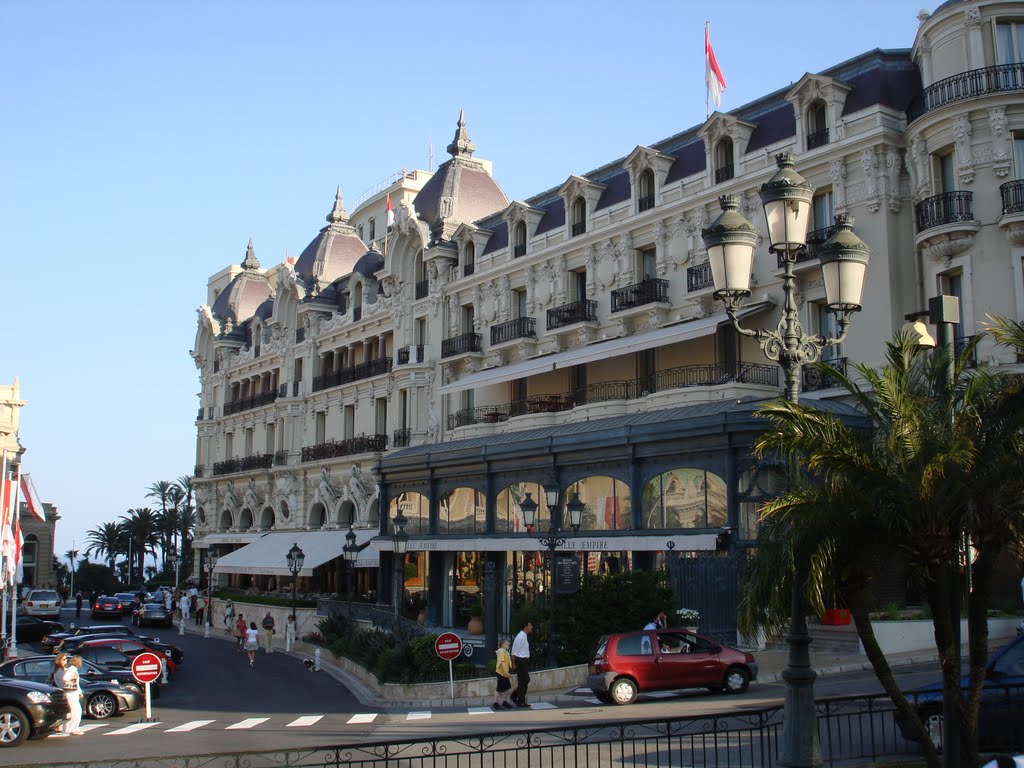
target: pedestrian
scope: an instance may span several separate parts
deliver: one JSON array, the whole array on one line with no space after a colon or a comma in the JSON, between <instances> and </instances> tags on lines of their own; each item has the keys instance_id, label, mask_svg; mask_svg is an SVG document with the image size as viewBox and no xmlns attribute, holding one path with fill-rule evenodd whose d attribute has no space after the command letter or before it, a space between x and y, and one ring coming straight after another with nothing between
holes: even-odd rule
<instances>
[{"instance_id":1,"label":"pedestrian","mask_svg":"<svg viewBox=\"0 0 1024 768\"><path fill-rule=\"evenodd\" d=\"M292 649L296 642L296 633L297 631L296 618L294 614L290 614L287 618L286 627L286 652L290 652Z\"/></svg>"},{"instance_id":2,"label":"pedestrian","mask_svg":"<svg viewBox=\"0 0 1024 768\"><path fill-rule=\"evenodd\" d=\"M199 596L196 601L196 610L195 614L196 616L196 626L202 626L204 614L207 604L206 596Z\"/></svg>"},{"instance_id":3,"label":"pedestrian","mask_svg":"<svg viewBox=\"0 0 1024 768\"><path fill-rule=\"evenodd\" d=\"M649 622L644 626L643 630L654 630L666 628L666 615L663 611L659 611L650 622Z\"/></svg>"},{"instance_id":4,"label":"pedestrian","mask_svg":"<svg viewBox=\"0 0 1024 768\"><path fill-rule=\"evenodd\" d=\"M241 652L244 648L247 626L243 616L240 612L235 625L236 634L238 637L238 650Z\"/></svg>"},{"instance_id":5,"label":"pedestrian","mask_svg":"<svg viewBox=\"0 0 1024 768\"><path fill-rule=\"evenodd\" d=\"M533 628L532 622L527 621L515 638L512 644L511 651L512 662L511 667L516 674L517 680L517 686L512 698L517 706L523 708L530 708L531 706L527 701L527 692L530 679L529 670L530 649L529 644L529 636Z\"/></svg>"},{"instance_id":6,"label":"pedestrian","mask_svg":"<svg viewBox=\"0 0 1024 768\"><path fill-rule=\"evenodd\" d=\"M512 692L511 679L511 659L509 651L510 641L506 638L502 638L496 651L496 688L492 708L496 710L503 708L511 709L512 705L509 700Z\"/></svg>"},{"instance_id":7,"label":"pedestrian","mask_svg":"<svg viewBox=\"0 0 1024 768\"><path fill-rule=\"evenodd\" d=\"M225 634L231 635L233 629L235 618L235 610L233 602L229 597L224 604L224 611L223 622L225 626Z\"/></svg>"},{"instance_id":8,"label":"pedestrian","mask_svg":"<svg viewBox=\"0 0 1024 768\"><path fill-rule=\"evenodd\" d=\"M80 618L83 602L83 596L81 591L77 592L75 597L76 613L76 618Z\"/></svg>"},{"instance_id":9,"label":"pedestrian","mask_svg":"<svg viewBox=\"0 0 1024 768\"><path fill-rule=\"evenodd\" d=\"M79 670L82 664L82 656L76 655L67 660L63 676L63 685L69 708L69 715L65 725L65 733L71 735L83 735L84 731L80 729L82 714L82 706Z\"/></svg>"},{"instance_id":10,"label":"pedestrian","mask_svg":"<svg viewBox=\"0 0 1024 768\"><path fill-rule=\"evenodd\" d=\"M272 645L275 632L275 621L269 609L261 622L264 644L264 651L267 655L273 653Z\"/></svg>"},{"instance_id":11,"label":"pedestrian","mask_svg":"<svg viewBox=\"0 0 1024 768\"><path fill-rule=\"evenodd\" d=\"M245 650L248 656L250 669L254 667L255 655L258 648L258 630L255 622L250 622L249 627L245 632Z\"/></svg>"},{"instance_id":12,"label":"pedestrian","mask_svg":"<svg viewBox=\"0 0 1024 768\"><path fill-rule=\"evenodd\" d=\"M165 608L168 612L172 611L173 607L173 596L171 590L165 589L163 593L163 597Z\"/></svg>"},{"instance_id":13,"label":"pedestrian","mask_svg":"<svg viewBox=\"0 0 1024 768\"><path fill-rule=\"evenodd\" d=\"M183 593L179 602L179 608L181 612L181 621L186 623L189 619L190 613L190 603L189 596Z\"/></svg>"}]
</instances>

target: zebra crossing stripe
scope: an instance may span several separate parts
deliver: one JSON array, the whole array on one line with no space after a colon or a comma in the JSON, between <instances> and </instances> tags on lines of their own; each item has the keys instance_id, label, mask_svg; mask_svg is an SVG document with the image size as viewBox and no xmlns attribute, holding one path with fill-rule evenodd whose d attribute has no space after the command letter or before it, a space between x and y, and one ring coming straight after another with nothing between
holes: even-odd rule
<instances>
[{"instance_id":1,"label":"zebra crossing stripe","mask_svg":"<svg viewBox=\"0 0 1024 768\"><path fill-rule=\"evenodd\" d=\"M97 729L102 728L107 724L103 723L92 723L90 724L82 724L79 726L80 730L87 732Z\"/></svg>"},{"instance_id":2,"label":"zebra crossing stripe","mask_svg":"<svg viewBox=\"0 0 1024 768\"><path fill-rule=\"evenodd\" d=\"M558 707L556 705L549 702L537 702L532 705L532 709L537 710L557 709Z\"/></svg>"},{"instance_id":3,"label":"zebra crossing stripe","mask_svg":"<svg viewBox=\"0 0 1024 768\"><path fill-rule=\"evenodd\" d=\"M407 721L416 720L430 719L432 714L430 711L418 711L408 713L407 717Z\"/></svg>"},{"instance_id":4,"label":"zebra crossing stripe","mask_svg":"<svg viewBox=\"0 0 1024 768\"><path fill-rule=\"evenodd\" d=\"M470 707L467 711L468 714L472 716L477 715L490 715L496 711L489 707Z\"/></svg>"},{"instance_id":5,"label":"zebra crossing stripe","mask_svg":"<svg viewBox=\"0 0 1024 768\"><path fill-rule=\"evenodd\" d=\"M288 723L286 727L304 727L313 725L324 717L321 715L309 715L300 717L290 723Z\"/></svg>"},{"instance_id":6,"label":"zebra crossing stripe","mask_svg":"<svg viewBox=\"0 0 1024 768\"><path fill-rule=\"evenodd\" d=\"M355 715L346 722L349 724L363 724L372 723L376 718L378 714L374 713L372 714L359 714Z\"/></svg>"},{"instance_id":7,"label":"zebra crossing stripe","mask_svg":"<svg viewBox=\"0 0 1024 768\"><path fill-rule=\"evenodd\" d=\"M207 720L194 720L169 729L165 731L166 733L187 732L200 728L215 722L215 720L209 719Z\"/></svg>"},{"instance_id":8,"label":"zebra crossing stripe","mask_svg":"<svg viewBox=\"0 0 1024 768\"><path fill-rule=\"evenodd\" d=\"M147 729L160 724L156 722L151 723L137 723L117 730L105 732L103 735L109 736L124 735L133 733Z\"/></svg>"},{"instance_id":9,"label":"zebra crossing stripe","mask_svg":"<svg viewBox=\"0 0 1024 768\"><path fill-rule=\"evenodd\" d=\"M268 720L268 717L264 717L260 718L249 718L233 724L226 727L225 730L250 729Z\"/></svg>"}]
</instances>

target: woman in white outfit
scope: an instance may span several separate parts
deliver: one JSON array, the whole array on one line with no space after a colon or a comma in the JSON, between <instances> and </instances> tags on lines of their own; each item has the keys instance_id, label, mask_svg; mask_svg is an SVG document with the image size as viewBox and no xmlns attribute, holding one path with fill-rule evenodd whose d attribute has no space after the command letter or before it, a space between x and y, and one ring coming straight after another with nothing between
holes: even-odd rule
<instances>
[{"instance_id":1,"label":"woman in white outfit","mask_svg":"<svg viewBox=\"0 0 1024 768\"><path fill-rule=\"evenodd\" d=\"M286 624L286 651L289 652L291 651L296 642L296 618L293 614L288 616Z\"/></svg>"},{"instance_id":2,"label":"woman in white outfit","mask_svg":"<svg viewBox=\"0 0 1024 768\"><path fill-rule=\"evenodd\" d=\"M63 677L63 688L67 697L69 708L69 716L65 726L65 732L71 735L83 735L84 731L80 729L82 714L81 695L79 671L82 664L82 656L75 655L68 661Z\"/></svg>"}]
</instances>

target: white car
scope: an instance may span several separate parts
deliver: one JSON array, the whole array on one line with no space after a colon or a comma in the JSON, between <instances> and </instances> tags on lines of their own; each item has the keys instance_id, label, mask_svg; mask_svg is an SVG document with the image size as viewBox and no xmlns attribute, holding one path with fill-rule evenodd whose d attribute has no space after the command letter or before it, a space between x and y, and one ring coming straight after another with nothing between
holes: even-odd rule
<instances>
[{"instance_id":1,"label":"white car","mask_svg":"<svg viewBox=\"0 0 1024 768\"><path fill-rule=\"evenodd\" d=\"M37 617L57 620L60 618L61 600L59 595L55 590L41 589L32 589L21 603L24 614Z\"/></svg>"}]
</instances>

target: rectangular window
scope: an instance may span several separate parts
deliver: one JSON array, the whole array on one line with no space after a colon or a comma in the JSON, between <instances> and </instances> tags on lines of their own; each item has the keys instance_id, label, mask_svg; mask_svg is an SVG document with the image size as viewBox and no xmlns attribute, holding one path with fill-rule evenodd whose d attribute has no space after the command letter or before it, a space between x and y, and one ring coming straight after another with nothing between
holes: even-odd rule
<instances>
[{"instance_id":1,"label":"rectangular window","mask_svg":"<svg viewBox=\"0 0 1024 768\"><path fill-rule=\"evenodd\" d=\"M461 313L461 323L462 333L470 333L474 331L474 311L472 305L462 306Z\"/></svg>"},{"instance_id":2,"label":"rectangular window","mask_svg":"<svg viewBox=\"0 0 1024 768\"><path fill-rule=\"evenodd\" d=\"M355 405L346 405L343 412L344 418L344 439L348 440L353 438L355 434Z\"/></svg>"},{"instance_id":3,"label":"rectangular window","mask_svg":"<svg viewBox=\"0 0 1024 768\"><path fill-rule=\"evenodd\" d=\"M420 346L426 344L427 335L426 328L426 318L417 318L415 324L415 345Z\"/></svg>"},{"instance_id":4,"label":"rectangular window","mask_svg":"<svg viewBox=\"0 0 1024 768\"><path fill-rule=\"evenodd\" d=\"M253 428L246 428L244 434L244 457L253 456Z\"/></svg>"},{"instance_id":5,"label":"rectangular window","mask_svg":"<svg viewBox=\"0 0 1024 768\"><path fill-rule=\"evenodd\" d=\"M270 454L274 453L276 449L276 426L273 422L266 425L266 442L265 453Z\"/></svg>"},{"instance_id":6,"label":"rectangular window","mask_svg":"<svg viewBox=\"0 0 1024 768\"><path fill-rule=\"evenodd\" d=\"M1015 169L1016 174L1015 178L1019 180L1024 178L1024 134L1014 134L1013 142Z\"/></svg>"},{"instance_id":7,"label":"rectangular window","mask_svg":"<svg viewBox=\"0 0 1024 768\"><path fill-rule=\"evenodd\" d=\"M956 191L956 177L954 163L954 157L951 152L950 154L943 155L938 158L939 166L941 187L939 192L949 192Z\"/></svg>"},{"instance_id":8,"label":"rectangular window","mask_svg":"<svg viewBox=\"0 0 1024 768\"><path fill-rule=\"evenodd\" d=\"M812 202L812 230L818 230L833 226L835 212L833 194L831 190L820 192L813 197Z\"/></svg>"},{"instance_id":9,"label":"rectangular window","mask_svg":"<svg viewBox=\"0 0 1024 768\"><path fill-rule=\"evenodd\" d=\"M380 435L387 435L387 398L377 398L375 405L375 434Z\"/></svg>"},{"instance_id":10,"label":"rectangular window","mask_svg":"<svg viewBox=\"0 0 1024 768\"><path fill-rule=\"evenodd\" d=\"M1024 49L1024 23L1016 22L1005 22L996 24L996 46L997 64L1009 64L1021 62Z\"/></svg>"},{"instance_id":11,"label":"rectangular window","mask_svg":"<svg viewBox=\"0 0 1024 768\"><path fill-rule=\"evenodd\" d=\"M652 247L638 250L638 271L640 279L653 279L657 277L656 256L656 249Z\"/></svg>"},{"instance_id":12,"label":"rectangular window","mask_svg":"<svg viewBox=\"0 0 1024 768\"><path fill-rule=\"evenodd\" d=\"M835 338L840 334L835 313L828 311L824 302L814 302L811 309L815 314L815 326L819 335L825 338ZM826 361L830 361L843 357L842 345L828 345L822 349L821 358Z\"/></svg>"},{"instance_id":13,"label":"rectangular window","mask_svg":"<svg viewBox=\"0 0 1024 768\"><path fill-rule=\"evenodd\" d=\"M529 316L527 308L527 292L524 290L513 290L513 312L515 318L525 318Z\"/></svg>"},{"instance_id":14,"label":"rectangular window","mask_svg":"<svg viewBox=\"0 0 1024 768\"><path fill-rule=\"evenodd\" d=\"M465 389L460 394L460 410L472 410L475 406L474 389Z\"/></svg>"},{"instance_id":15,"label":"rectangular window","mask_svg":"<svg viewBox=\"0 0 1024 768\"><path fill-rule=\"evenodd\" d=\"M408 390L400 390L399 396L400 418L400 428L404 430L409 427L408 410Z\"/></svg>"},{"instance_id":16,"label":"rectangular window","mask_svg":"<svg viewBox=\"0 0 1024 768\"><path fill-rule=\"evenodd\" d=\"M277 450L284 450L284 443L285 421L282 417L279 421L277 432L278 439L277 442Z\"/></svg>"},{"instance_id":17,"label":"rectangular window","mask_svg":"<svg viewBox=\"0 0 1024 768\"><path fill-rule=\"evenodd\" d=\"M326 423L327 415L326 411L317 411L315 419L315 424L316 444L322 444L326 442Z\"/></svg>"},{"instance_id":18,"label":"rectangular window","mask_svg":"<svg viewBox=\"0 0 1024 768\"><path fill-rule=\"evenodd\" d=\"M225 459L229 459L233 458L234 454L233 437L233 433L230 432L225 435Z\"/></svg>"},{"instance_id":19,"label":"rectangular window","mask_svg":"<svg viewBox=\"0 0 1024 768\"><path fill-rule=\"evenodd\" d=\"M583 301L587 299L587 284L586 273L585 269L580 271L571 273L573 284L574 295L576 301Z\"/></svg>"}]
</instances>

